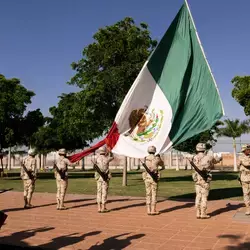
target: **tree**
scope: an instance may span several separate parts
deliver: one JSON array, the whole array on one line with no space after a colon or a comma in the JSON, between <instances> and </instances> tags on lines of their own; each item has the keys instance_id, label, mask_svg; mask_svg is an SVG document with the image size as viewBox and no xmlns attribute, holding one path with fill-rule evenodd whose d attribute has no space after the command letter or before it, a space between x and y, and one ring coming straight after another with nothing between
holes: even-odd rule
<instances>
[{"instance_id":1,"label":"tree","mask_svg":"<svg viewBox=\"0 0 250 250\"><path fill-rule=\"evenodd\" d=\"M243 134L249 132L249 122L247 121L242 121L241 123L239 119L232 120L228 119L224 120L224 122L225 126L219 129L218 136L224 136L233 138L233 144L234 162L234 171L237 171L236 150L236 145L235 141L237 137L239 137Z\"/></svg>"},{"instance_id":2,"label":"tree","mask_svg":"<svg viewBox=\"0 0 250 250\"><path fill-rule=\"evenodd\" d=\"M250 115L250 76L246 76L240 77L241 76L236 76L231 81L234 86L233 90L232 91L232 95L235 100L239 102L239 103L244 109L244 111L246 115Z\"/></svg>"},{"instance_id":3,"label":"tree","mask_svg":"<svg viewBox=\"0 0 250 250\"><path fill-rule=\"evenodd\" d=\"M32 143L34 134L38 131L39 127L41 127L44 125L45 121L45 120L42 113L41 113L40 109L37 109L33 111L29 111L25 117L21 120L20 125L20 133L22 138L21 139L21 144L31 147L32 145L33 147Z\"/></svg>"},{"instance_id":4,"label":"tree","mask_svg":"<svg viewBox=\"0 0 250 250\"><path fill-rule=\"evenodd\" d=\"M173 148L179 151L191 153L195 153L196 151L196 145L201 142L202 143L206 143L208 149L210 149L217 141L216 136L219 131L219 127L217 126L223 125L223 122L219 121L217 121L215 125L209 130L203 132L197 135L196 135L189 139L183 142L175 147Z\"/></svg>"},{"instance_id":5,"label":"tree","mask_svg":"<svg viewBox=\"0 0 250 250\"><path fill-rule=\"evenodd\" d=\"M37 131L32 139L32 142L35 146L39 152L46 153L53 150L57 150L62 147L68 150L72 150L84 147L88 145L89 135L92 135L90 130L88 132L88 120L84 120L78 122L79 118L75 112L75 103L77 98L75 93L71 93L69 94L63 94L59 97L60 99L57 107L51 107L50 110L52 117L46 119L46 124Z\"/></svg>"},{"instance_id":6,"label":"tree","mask_svg":"<svg viewBox=\"0 0 250 250\"><path fill-rule=\"evenodd\" d=\"M27 105L31 103L31 98L35 95L34 92L28 90L23 86L21 84L19 79L15 78L10 79L6 79L3 75L0 75L0 90L1 88L0 95L0 150L3 148L11 147L18 144L21 140L21 136L19 126L20 128L20 123L23 117L23 114L27 107Z\"/></svg>"},{"instance_id":7,"label":"tree","mask_svg":"<svg viewBox=\"0 0 250 250\"><path fill-rule=\"evenodd\" d=\"M127 17L123 20L118 22L113 25L102 28L93 36L94 42L86 47L82 52L83 58L76 62L72 63L72 67L76 72L75 76L70 80L69 84L77 86L83 90L75 94L75 103L68 124L74 131L77 127L84 129L84 136L88 135L88 140L92 140L103 135L111 125L122 102L133 82L136 78L144 63L157 43L151 39L147 24L141 22L140 26L136 26L132 18Z\"/></svg>"}]
</instances>

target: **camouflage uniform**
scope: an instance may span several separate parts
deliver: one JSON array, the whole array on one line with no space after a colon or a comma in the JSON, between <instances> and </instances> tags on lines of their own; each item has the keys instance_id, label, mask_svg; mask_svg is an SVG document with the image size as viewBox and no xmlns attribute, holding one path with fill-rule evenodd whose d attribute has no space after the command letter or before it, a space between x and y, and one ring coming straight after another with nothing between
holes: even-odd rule
<instances>
[{"instance_id":1,"label":"camouflage uniform","mask_svg":"<svg viewBox=\"0 0 250 250\"><path fill-rule=\"evenodd\" d=\"M64 205L64 199L65 197L68 184L68 166L72 165L71 164L71 163L66 157L66 151L65 149L61 149L58 151L59 157L55 163L60 171L64 174L65 174L65 178L63 180L61 177L59 173L55 170L55 175L57 187L57 193L56 197L57 201L57 208L58 210L62 210L66 209Z\"/></svg>"},{"instance_id":2,"label":"camouflage uniform","mask_svg":"<svg viewBox=\"0 0 250 250\"><path fill-rule=\"evenodd\" d=\"M240 177L241 182L243 191L244 201L247 209L246 210L246 215L250 215L250 145L246 145L242 146L242 151L244 154L239 156Z\"/></svg>"},{"instance_id":3,"label":"camouflage uniform","mask_svg":"<svg viewBox=\"0 0 250 250\"><path fill-rule=\"evenodd\" d=\"M106 207L107 197L109 185L109 181L111 177L111 175L109 172L109 162L111 162L114 158L111 152L109 156L106 156L106 149L105 147L101 147L98 151L99 155L96 156L94 161L102 172L106 173L109 177L107 181L103 180L103 179L96 171L95 175L95 179L97 182L97 196L98 212L106 212L108 211Z\"/></svg>"},{"instance_id":4,"label":"camouflage uniform","mask_svg":"<svg viewBox=\"0 0 250 250\"><path fill-rule=\"evenodd\" d=\"M158 183L154 181L152 177L146 172L148 171L143 171L142 176L143 179L145 183L146 195L147 214L150 215L155 215L160 213L156 211L157 196L158 184ZM160 174L158 171L160 166L164 167L164 164L159 155L155 156L156 148L153 146L149 146L148 151L149 155L145 158L145 163L152 173L153 172L157 172L158 176L158 180L160 178Z\"/></svg>"},{"instance_id":5,"label":"camouflage uniform","mask_svg":"<svg viewBox=\"0 0 250 250\"><path fill-rule=\"evenodd\" d=\"M35 152L34 150L30 150L28 151L28 155L22 162L23 166L24 165L34 178L32 179L30 179L30 178L23 168L22 166L20 175L22 180L23 180L24 190L24 208L30 208L32 207L31 202L32 196L35 189L35 182L37 174L37 169L35 156Z\"/></svg>"},{"instance_id":6,"label":"camouflage uniform","mask_svg":"<svg viewBox=\"0 0 250 250\"><path fill-rule=\"evenodd\" d=\"M193 173L193 179L195 183L196 197L195 203L197 211L197 215L196 213L197 218L201 218L203 219L210 218L210 216L208 216L206 212L207 208L207 200L209 193L210 187L210 183L212 179L212 175L210 171L213 167L215 163L219 162L223 158L216 156L215 158L213 155L209 155L205 154L206 146L206 145L202 143L198 143L196 147L197 153L194 157L193 160L194 164L201 170L205 172L208 176L207 180L205 181L197 172Z\"/></svg>"}]
</instances>

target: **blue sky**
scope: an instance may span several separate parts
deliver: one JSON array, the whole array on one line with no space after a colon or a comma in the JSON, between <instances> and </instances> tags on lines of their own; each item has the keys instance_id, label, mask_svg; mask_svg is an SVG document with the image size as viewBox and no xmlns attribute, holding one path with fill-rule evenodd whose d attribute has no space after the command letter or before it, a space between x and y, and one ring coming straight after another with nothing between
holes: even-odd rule
<instances>
[{"instance_id":1,"label":"blue sky","mask_svg":"<svg viewBox=\"0 0 250 250\"><path fill-rule=\"evenodd\" d=\"M124 1L112 0L94 0L90 1L78 0L27 0L23 1L17 0L1 1L0 28L1 32L0 47L0 72L7 77L19 77L24 85L36 93L29 110L40 108L44 114L48 116L48 108L58 103L57 96L64 92L78 91L75 87L65 84L74 74L69 65L81 58L82 49L92 41L93 34L101 27L112 24L128 16L133 17L137 23L144 22L149 24L153 38L160 39L181 6L183 0L128 0ZM250 0L233 1L221 0L202 1L198 0L189 0L190 7L207 57L212 69L220 91L226 114L230 118L246 119L242 108L231 96L232 85L230 81L236 75L249 75L250 55L249 45L250 41L250 34L249 30L250 18L249 12L250 6ZM248 135L242 139L250 139Z\"/></svg>"}]
</instances>

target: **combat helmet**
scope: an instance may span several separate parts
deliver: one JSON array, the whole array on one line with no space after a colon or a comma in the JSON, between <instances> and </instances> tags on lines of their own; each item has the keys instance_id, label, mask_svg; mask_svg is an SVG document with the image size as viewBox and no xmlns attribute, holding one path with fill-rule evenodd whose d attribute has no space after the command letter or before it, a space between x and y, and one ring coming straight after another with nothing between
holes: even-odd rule
<instances>
[{"instance_id":1,"label":"combat helmet","mask_svg":"<svg viewBox=\"0 0 250 250\"><path fill-rule=\"evenodd\" d=\"M66 149L62 148L63 149L59 149L58 154L61 155L66 155Z\"/></svg>"},{"instance_id":2,"label":"combat helmet","mask_svg":"<svg viewBox=\"0 0 250 250\"><path fill-rule=\"evenodd\" d=\"M28 151L28 155L32 156L36 155L35 149L29 149Z\"/></svg>"},{"instance_id":3,"label":"combat helmet","mask_svg":"<svg viewBox=\"0 0 250 250\"><path fill-rule=\"evenodd\" d=\"M148 149L148 153L152 153L155 154L156 152L156 147L154 146L149 146Z\"/></svg>"},{"instance_id":4,"label":"combat helmet","mask_svg":"<svg viewBox=\"0 0 250 250\"><path fill-rule=\"evenodd\" d=\"M196 151L198 152L202 152L206 151L206 144L204 143L198 143L196 146Z\"/></svg>"}]
</instances>

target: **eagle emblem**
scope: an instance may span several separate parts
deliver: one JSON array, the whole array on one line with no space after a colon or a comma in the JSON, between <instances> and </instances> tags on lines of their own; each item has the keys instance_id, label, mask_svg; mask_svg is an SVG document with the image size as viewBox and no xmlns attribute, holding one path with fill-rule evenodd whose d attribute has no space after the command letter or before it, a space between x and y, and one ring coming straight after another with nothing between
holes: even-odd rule
<instances>
[{"instance_id":1,"label":"eagle emblem","mask_svg":"<svg viewBox=\"0 0 250 250\"><path fill-rule=\"evenodd\" d=\"M134 141L141 142L148 142L153 140L160 130L163 122L164 114L163 110L157 110L154 108L149 110L147 106L143 107L145 108L136 109L132 111L129 117L129 123L130 129L126 135L127 136L131 137Z\"/></svg>"}]
</instances>

